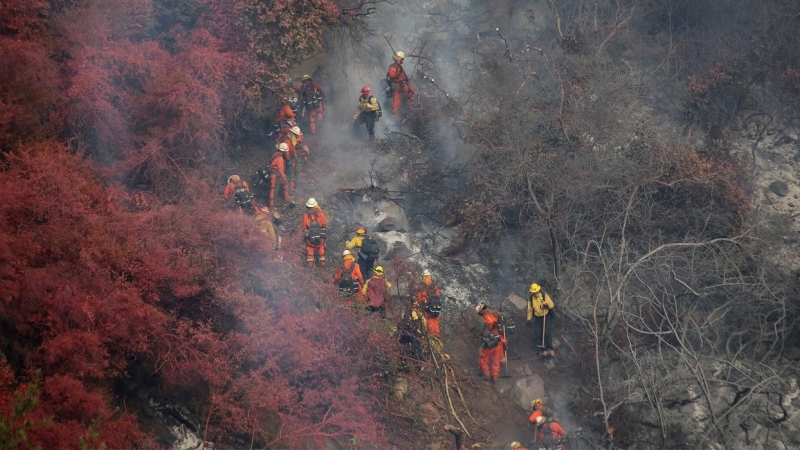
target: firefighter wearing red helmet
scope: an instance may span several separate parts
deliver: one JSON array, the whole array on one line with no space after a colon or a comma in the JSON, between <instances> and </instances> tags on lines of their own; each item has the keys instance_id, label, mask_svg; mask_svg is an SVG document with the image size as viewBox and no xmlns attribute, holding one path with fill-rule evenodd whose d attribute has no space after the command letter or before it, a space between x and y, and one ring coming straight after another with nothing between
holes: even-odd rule
<instances>
[{"instance_id":1,"label":"firefighter wearing red helmet","mask_svg":"<svg viewBox=\"0 0 800 450\"><path fill-rule=\"evenodd\" d=\"M358 128L361 124L365 124L371 141L375 139L375 134L374 132L375 124L381 116L381 108L376 98L372 95L369 86L364 86L361 90L361 95L358 100L358 108L353 118L354 122L354 133L358 134Z\"/></svg>"}]
</instances>

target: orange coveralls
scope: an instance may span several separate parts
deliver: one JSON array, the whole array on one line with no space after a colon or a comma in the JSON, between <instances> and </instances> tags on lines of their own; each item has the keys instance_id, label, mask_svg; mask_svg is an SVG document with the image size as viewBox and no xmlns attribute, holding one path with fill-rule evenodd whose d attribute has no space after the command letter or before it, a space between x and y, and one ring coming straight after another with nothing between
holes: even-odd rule
<instances>
[{"instance_id":1,"label":"orange coveralls","mask_svg":"<svg viewBox=\"0 0 800 450\"><path fill-rule=\"evenodd\" d=\"M289 104L283 104L283 105L276 116L274 122L279 124L283 122L289 121L294 122L296 121L296 117L294 112Z\"/></svg>"},{"instance_id":2,"label":"orange coveralls","mask_svg":"<svg viewBox=\"0 0 800 450\"><path fill-rule=\"evenodd\" d=\"M311 243L310 239L306 239L306 249L307 257L306 262L310 265L314 264L315 254L318 255L320 266L323 267L326 265L325 249L325 240L324 236L319 244L315 244ZM323 229L327 228L326 217L321 209L315 209L311 211L308 210L303 213L302 220L302 230L306 232L314 221L318 222Z\"/></svg>"},{"instance_id":3,"label":"orange coveralls","mask_svg":"<svg viewBox=\"0 0 800 450\"><path fill-rule=\"evenodd\" d=\"M414 102L415 91L408 82L408 78L400 62L394 62L390 67L387 75L392 85L393 94L392 111L392 115L397 115L399 111L401 103L401 94L406 94L409 103Z\"/></svg>"},{"instance_id":4,"label":"orange coveralls","mask_svg":"<svg viewBox=\"0 0 800 450\"><path fill-rule=\"evenodd\" d=\"M489 310L485 310L482 314L486 327L490 332L501 336L500 344L492 348L485 348L481 345L479 357L479 366L484 376L488 376L496 380L500 375L500 367L504 354L503 350L507 345L506 339L502 337L498 326L499 316L496 312Z\"/></svg>"},{"instance_id":5,"label":"orange coveralls","mask_svg":"<svg viewBox=\"0 0 800 450\"><path fill-rule=\"evenodd\" d=\"M283 192L284 200L289 201L290 199L289 191L285 171L285 159L283 153L277 150L272 156L270 166L270 182L269 205L270 208L274 208L274 198L278 180L280 177Z\"/></svg>"},{"instance_id":6,"label":"orange coveralls","mask_svg":"<svg viewBox=\"0 0 800 450\"><path fill-rule=\"evenodd\" d=\"M316 131L316 121L322 122L324 121L323 112L323 102L322 98L324 97L321 86L317 83L311 80L303 82L302 87L297 90L298 95L303 96L309 94L313 94L315 90L321 98L318 101L318 105L316 108L307 110L309 119L310 132L315 135Z\"/></svg>"},{"instance_id":7,"label":"orange coveralls","mask_svg":"<svg viewBox=\"0 0 800 450\"><path fill-rule=\"evenodd\" d=\"M355 293L347 298L346 305L349 306L353 306L357 303L365 303L361 292L365 283L360 268L355 259L352 255L346 255L344 258L343 264L339 267L334 277L334 284L338 284L345 272L348 271L352 279L358 281L359 288Z\"/></svg>"},{"instance_id":8,"label":"orange coveralls","mask_svg":"<svg viewBox=\"0 0 800 450\"><path fill-rule=\"evenodd\" d=\"M441 295L437 285L431 282L430 284L423 283L422 288L417 292L416 301L421 305L428 300L429 296L439 296ZM427 326L427 331L430 336L439 338L441 334L439 324L439 317L431 317L426 310L425 315Z\"/></svg>"},{"instance_id":9,"label":"orange coveralls","mask_svg":"<svg viewBox=\"0 0 800 450\"><path fill-rule=\"evenodd\" d=\"M230 182L227 184L223 194L226 199L229 198L230 194L238 188L243 186L249 193L251 191L247 182L241 179L238 183Z\"/></svg>"},{"instance_id":10,"label":"orange coveralls","mask_svg":"<svg viewBox=\"0 0 800 450\"><path fill-rule=\"evenodd\" d=\"M545 433L551 434L554 441L559 441L563 439L566 435L566 431L555 421L547 421L540 427L537 436L537 440L540 445L545 445ZM563 448L563 444L562 446L555 448Z\"/></svg>"}]
</instances>

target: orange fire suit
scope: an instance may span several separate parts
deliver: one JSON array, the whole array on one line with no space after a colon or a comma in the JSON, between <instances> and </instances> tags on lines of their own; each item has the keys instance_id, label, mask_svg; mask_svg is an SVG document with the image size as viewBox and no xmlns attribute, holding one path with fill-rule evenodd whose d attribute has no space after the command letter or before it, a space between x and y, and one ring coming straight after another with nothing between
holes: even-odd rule
<instances>
[{"instance_id":1,"label":"orange fire suit","mask_svg":"<svg viewBox=\"0 0 800 450\"><path fill-rule=\"evenodd\" d=\"M340 287L340 294L347 298L346 306L353 306L357 303L363 303L364 301L361 291L365 283L360 268L355 259L352 255L346 255L343 260L343 264L338 269L334 277L334 282L337 286L346 271L350 273L351 279L358 282L358 288L355 292L351 292Z\"/></svg>"},{"instance_id":2,"label":"orange fire suit","mask_svg":"<svg viewBox=\"0 0 800 450\"><path fill-rule=\"evenodd\" d=\"M270 176L270 182L269 205L270 208L274 208L274 198L278 180L280 178L281 185L282 187L284 200L289 201L290 199L289 190L285 170L285 164L286 160L284 154L277 150L272 156L269 168Z\"/></svg>"},{"instance_id":3,"label":"orange fire suit","mask_svg":"<svg viewBox=\"0 0 800 450\"><path fill-rule=\"evenodd\" d=\"M226 199L229 198L230 194L239 189L244 188L247 192L251 192L249 186L247 182L243 180L238 181L240 182L230 182L227 184L223 194Z\"/></svg>"},{"instance_id":4,"label":"orange fire suit","mask_svg":"<svg viewBox=\"0 0 800 450\"><path fill-rule=\"evenodd\" d=\"M540 404L540 405L536 406L533 411L529 417L529 424L531 425L535 425L535 422L538 417L544 415L545 412L551 412L549 408L546 408Z\"/></svg>"},{"instance_id":5,"label":"orange fire suit","mask_svg":"<svg viewBox=\"0 0 800 450\"><path fill-rule=\"evenodd\" d=\"M324 234L321 238L318 243L314 243L307 235L306 239L306 250L307 256L306 261L309 266L313 265L315 260L316 255L318 258L320 267L326 266L325 247L325 239ZM326 218L322 210L318 207L311 208L304 212L302 218L302 230L307 233L314 222L318 223L321 227L323 231L327 228Z\"/></svg>"},{"instance_id":6,"label":"orange fire suit","mask_svg":"<svg viewBox=\"0 0 800 450\"><path fill-rule=\"evenodd\" d=\"M424 283L418 292L416 297L416 301L421 304L427 301L431 296L435 296L439 297L441 295L437 285L430 281L430 284ZM427 331L430 336L439 338L441 334L439 324L439 317L431 317L426 310L425 315L427 326Z\"/></svg>"},{"instance_id":7,"label":"orange fire suit","mask_svg":"<svg viewBox=\"0 0 800 450\"><path fill-rule=\"evenodd\" d=\"M387 76L391 83L393 95L392 110L392 115L396 116L399 111L401 103L401 94L405 94L409 103L413 103L415 96L415 90L408 82L408 78L400 62L394 62L390 67Z\"/></svg>"},{"instance_id":8,"label":"orange fire suit","mask_svg":"<svg viewBox=\"0 0 800 450\"><path fill-rule=\"evenodd\" d=\"M566 431L561 427L559 423L553 420L549 420L539 427L537 435L537 440L540 445L547 446L547 448L554 448L552 444L561 441L566 435ZM563 449L563 445L559 447Z\"/></svg>"},{"instance_id":9,"label":"orange fire suit","mask_svg":"<svg viewBox=\"0 0 800 450\"><path fill-rule=\"evenodd\" d=\"M310 96L315 95L318 97L317 105L314 109L307 106L307 110L309 121L309 126L311 134L316 134L316 121L322 122L324 121L323 112L323 101L324 95L321 86L317 83L311 80L303 81L301 88L295 90L305 102Z\"/></svg>"},{"instance_id":10,"label":"orange fire suit","mask_svg":"<svg viewBox=\"0 0 800 450\"><path fill-rule=\"evenodd\" d=\"M288 155L288 163L287 178L290 190L293 190L298 177L299 169L298 147L304 148L302 135L296 135L290 132L290 127L286 126L281 129L276 144L286 143L289 148Z\"/></svg>"},{"instance_id":11,"label":"orange fire suit","mask_svg":"<svg viewBox=\"0 0 800 450\"><path fill-rule=\"evenodd\" d=\"M504 354L503 350L507 345L507 341L502 336L499 326L499 313L493 310L486 308L481 313L481 317L483 318L486 328L490 333L501 337L500 344L492 348L486 348L481 346L479 357L479 366L484 376L491 376L492 379L498 379L500 372L500 367ZM491 374L489 365L491 361Z\"/></svg>"},{"instance_id":12,"label":"orange fire suit","mask_svg":"<svg viewBox=\"0 0 800 450\"><path fill-rule=\"evenodd\" d=\"M296 118L295 114L290 105L285 103L281 108L273 121L278 124L282 122L295 122Z\"/></svg>"}]
</instances>

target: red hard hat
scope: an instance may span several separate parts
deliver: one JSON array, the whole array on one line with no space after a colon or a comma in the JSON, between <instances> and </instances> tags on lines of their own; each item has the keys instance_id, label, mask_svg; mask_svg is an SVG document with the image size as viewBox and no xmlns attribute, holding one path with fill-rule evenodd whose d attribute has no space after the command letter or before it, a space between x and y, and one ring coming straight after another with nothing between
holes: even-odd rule
<instances>
[{"instance_id":1,"label":"red hard hat","mask_svg":"<svg viewBox=\"0 0 800 450\"><path fill-rule=\"evenodd\" d=\"M371 91L370 87L365 85L365 86L362 87L361 92L363 94L369 94Z\"/></svg>"}]
</instances>

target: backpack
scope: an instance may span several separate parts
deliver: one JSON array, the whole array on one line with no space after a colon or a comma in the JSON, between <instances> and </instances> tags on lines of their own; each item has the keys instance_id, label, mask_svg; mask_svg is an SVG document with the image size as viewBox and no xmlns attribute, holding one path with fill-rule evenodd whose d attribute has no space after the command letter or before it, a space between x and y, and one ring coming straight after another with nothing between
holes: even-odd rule
<instances>
[{"instance_id":1,"label":"backpack","mask_svg":"<svg viewBox=\"0 0 800 450\"><path fill-rule=\"evenodd\" d=\"M325 236L324 230L321 224L319 223L317 213L310 213L311 223L306 233L306 237L312 245L318 245L322 243L322 240Z\"/></svg>"},{"instance_id":2,"label":"backpack","mask_svg":"<svg viewBox=\"0 0 800 450\"><path fill-rule=\"evenodd\" d=\"M442 306L441 300L439 296L430 295L425 303L425 309L429 316L433 318L438 318L441 312Z\"/></svg>"},{"instance_id":3,"label":"backpack","mask_svg":"<svg viewBox=\"0 0 800 450\"><path fill-rule=\"evenodd\" d=\"M361 252L365 254L368 260L377 260L380 252L380 248L378 242L374 239L368 236L365 236L362 243Z\"/></svg>"},{"instance_id":4,"label":"backpack","mask_svg":"<svg viewBox=\"0 0 800 450\"><path fill-rule=\"evenodd\" d=\"M342 266L343 272L338 284L339 290L352 295L354 293L358 290L359 286L358 280L354 279L352 276L352 271L356 268L356 264L354 261L349 271L344 264Z\"/></svg>"},{"instance_id":5,"label":"backpack","mask_svg":"<svg viewBox=\"0 0 800 450\"><path fill-rule=\"evenodd\" d=\"M496 347L501 341L501 337L497 334L489 333L488 336L482 334L481 341L481 347L489 349Z\"/></svg>"},{"instance_id":6,"label":"backpack","mask_svg":"<svg viewBox=\"0 0 800 450\"><path fill-rule=\"evenodd\" d=\"M374 308L379 308L384 305L387 292L385 281L381 278L373 277L368 284L367 292L368 296L368 306Z\"/></svg>"}]
</instances>

